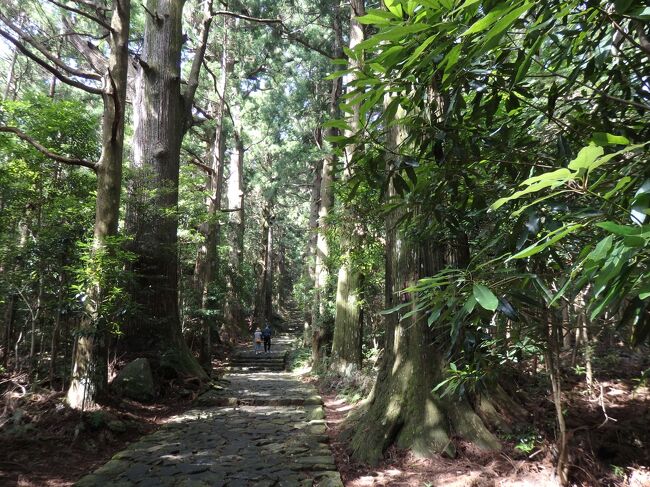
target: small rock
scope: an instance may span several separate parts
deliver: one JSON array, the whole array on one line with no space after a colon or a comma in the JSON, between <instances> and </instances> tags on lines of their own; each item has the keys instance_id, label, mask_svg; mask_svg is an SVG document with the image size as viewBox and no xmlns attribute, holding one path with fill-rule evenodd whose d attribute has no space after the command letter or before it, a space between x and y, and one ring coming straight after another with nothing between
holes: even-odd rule
<instances>
[{"instance_id":1,"label":"small rock","mask_svg":"<svg viewBox=\"0 0 650 487\"><path fill-rule=\"evenodd\" d=\"M111 431L117 433L121 433L125 432L127 428L125 423L123 421L119 420L112 420L107 423L107 428Z\"/></svg>"},{"instance_id":2,"label":"small rock","mask_svg":"<svg viewBox=\"0 0 650 487\"><path fill-rule=\"evenodd\" d=\"M155 396L155 392L153 378L150 365L148 360L144 358L138 358L128 364L120 371L111 384L117 393L123 396L137 401L146 402L153 400Z\"/></svg>"}]
</instances>

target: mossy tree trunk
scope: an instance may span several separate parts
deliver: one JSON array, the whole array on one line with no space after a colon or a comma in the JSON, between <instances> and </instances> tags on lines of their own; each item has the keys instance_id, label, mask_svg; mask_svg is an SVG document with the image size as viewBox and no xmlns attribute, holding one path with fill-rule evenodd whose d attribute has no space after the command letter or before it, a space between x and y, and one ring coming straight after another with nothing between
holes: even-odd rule
<instances>
[{"instance_id":1,"label":"mossy tree trunk","mask_svg":"<svg viewBox=\"0 0 650 487\"><path fill-rule=\"evenodd\" d=\"M312 363L317 364L321 359L321 349L326 333L326 316L329 276L328 260L329 256L329 246L326 233L327 229L327 220L333 205L333 182L336 160L335 152L330 149L323 160L320 183L317 236L316 238L314 292L311 321L311 335ZM336 58L340 57L342 52L342 35L340 13L340 4L335 1L333 16L334 43L333 50ZM332 81L331 85L329 103L329 119L337 119L339 115L338 105L342 87L341 78ZM329 126L325 131L325 137L338 135L338 129Z\"/></svg>"},{"instance_id":2,"label":"mossy tree trunk","mask_svg":"<svg viewBox=\"0 0 650 487\"><path fill-rule=\"evenodd\" d=\"M347 229L350 235L342 240L343 258L338 274L336 298L336 308L332 348L333 368L341 374L347 375L362 367L362 356L363 316L361 304L361 284L363 277L353 258L354 250L361 245L354 214L348 208L344 208L344 220L351 222L351 228ZM364 39L364 32L363 27L355 18L365 15L365 0L351 0L349 47L352 49ZM349 179L352 175L352 165L355 154L361 148L352 144L346 145L343 173L345 179ZM358 103L352 107L353 113L350 122L350 130L346 130L346 136L351 137L361 128L360 119L360 107ZM348 62L349 69L357 69L361 67L362 60L350 58ZM346 76L344 83L348 84L353 80Z\"/></svg>"},{"instance_id":3,"label":"mossy tree trunk","mask_svg":"<svg viewBox=\"0 0 650 487\"><path fill-rule=\"evenodd\" d=\"M200 42L196 50L184 93L181 93L181 50L183 42L182 19L184 0L148 0L146 4L144 41L136 84L136 99L134 103L134 147L133 178L127 216L127 229L134 238L132 249L136 256L133 267L136 277L133 298L138 307L138 312L125 327L122 343L125 350L160 361L162 375L205 377L206 374L191 354L182 336L178 302L178 253L177 249L178 205L178 188L181 142L191 119L191 109L205 50L211 18L209 14L210 2L206 2Z\"/></svg>"},{"instance_id":4,"label":"mossy tree trunk","mask_svg":"<svg viewBox=\"0 0 650 487\"><path fill-rule=\"evenodd\" d=\"M439 398L430 391L444 378L445 363L442 352L434 343L434 334L421 312L405 318L406 313L413 311L413 305L407 306L387 316L385 321L386 337L384 357L373 392L367 401L365 410L352 430L351 447L354 459L375 464L391 444L408 449L419 456L429 456L435 453L445 452L452 456L456 453L451 435L459 435L485 449L498 449L499 444L467 402L450 396ZM445 248L432 241L417 242L406 237L399 225L405 210L401 207L388 214L386 221L386 265L385 296L386 308L392 308L411 299L409 295L399 292L422 278L431 275L446 265ZM401 125L395 125L389 132L388 146L393 155L406 135ZM387 161L388 174L395 170L397 160L392 154ZM397 197L395 190L391 182L388 193L389 199Z\"/></svg>"},{"instance_id":5,"label":"mossy tree trunk","mask_svg":"<svg viewBox=\"0 0 650 487\"><path fill-rule=\"evenodd\" d=\"M102 153L97 168L97 182L96 213L94 229L93 253L105 247L106 238L117 235L120 203L124 138L124 127L126 100L130 14L130 0L114 0L112 10L111 29L108 35L110 50L107 72L104 77L102 136ZM86 316L82 321L75 347L74 362L71 382L67 394L67 402L72 408L81 409L92 405L106 393L108 378L108 332L102 324L103 321L99 315L104 291L98 283L88 290Z\"/></svg>"},{"instance_id":6,"label":"mossy tree trunk","mask_svg":"<svg viewBox=\"0 0 650 487\"><path fill-rule=\"evenodd\" d=\"M204 240L199 246L195 265L194 284L196 293L199 297L200 307L199 317L200 339L199 361L206 371L211 371L212 345L212 330L217 328L217 304L212 293L216 272L219 267L219 258L217 250L220 243L221 230L219 220L222 207L222 197L223 193L226 149L224 127L224 121L226 110L226 94L228 86L228 78L232 70L233 62L230 55L229 44L229 29L232 22L232 18L224 16L223 22L222 51L220 70L220 79L216 88L218 100L215 108L214 119L216 123L214 138L210 155L210 170L206 175L208 192L206 198L207 220L200 225L199 230Z\"/></svg>"}]
</instances>

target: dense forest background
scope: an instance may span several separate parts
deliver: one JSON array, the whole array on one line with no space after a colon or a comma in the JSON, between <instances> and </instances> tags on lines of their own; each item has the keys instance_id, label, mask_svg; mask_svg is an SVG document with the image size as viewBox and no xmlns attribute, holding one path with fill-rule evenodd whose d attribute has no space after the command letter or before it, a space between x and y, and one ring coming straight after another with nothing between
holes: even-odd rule
<instances>
[{"instance_id":1,"label":"dense forest background","mask_svg":"<svg viewBox=\"0 0 650 487\"><path fill-rule=\"evenodd\" d=\"M649 215L650 6L638 1L415 0L234 1L6 0L0 8L0 364L4 397L3 427L16 423L14 413L30 392L52 390L67 408L92 411L117 393L109 384L123 364L142 357L151 361L158 399L207 384L220 354L267 320L280 327L290 314L301 316L301 339L314 373L355 400L365 399L344 430L354 460L375 464L393 444L422 456L458 454L462 439L488 452L515 445L526 457L545 444L560 484L579 480L591 485L628 475L626 468L647 467L650 450L648 395L650 322Z\"/></svg>"}]
</instances>

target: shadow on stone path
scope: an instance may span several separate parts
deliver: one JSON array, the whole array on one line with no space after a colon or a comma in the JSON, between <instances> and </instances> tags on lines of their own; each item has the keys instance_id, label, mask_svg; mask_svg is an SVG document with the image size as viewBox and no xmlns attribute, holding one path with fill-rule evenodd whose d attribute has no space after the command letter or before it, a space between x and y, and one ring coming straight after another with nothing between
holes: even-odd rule
<instances>
[{"instance_id":1,"label":"shadow on stone path","mask_svg":"<svg viewBox=\"0 0 650 487\"><path fill-rule=\"evenodd\" d=\"M111 461L75 484L79 487L117 486L230 487L250 486L343 487L328 445L322 403L313 386L302 383L296 375L288 372L255 372L258 368L264 370L267 366L257 366L254 360L259 359L261 364L272 356L285 360L290 337L279 337L275 344L273 353L256 355L243 351L236 356L247 360L241 367L232 367L231 371L217 386L200 397L195 408L175 417L158 431L141 439L113 457Z\"/></svg>"}]
</instances>

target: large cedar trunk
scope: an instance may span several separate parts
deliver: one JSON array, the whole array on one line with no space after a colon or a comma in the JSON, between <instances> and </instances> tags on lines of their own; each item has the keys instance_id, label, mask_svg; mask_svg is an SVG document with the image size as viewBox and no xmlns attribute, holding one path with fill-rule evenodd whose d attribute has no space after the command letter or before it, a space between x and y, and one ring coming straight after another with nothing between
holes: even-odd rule
<instances>
[{"instance_id":1,"label":"large cedar trunk","mask_svg":"<svg viewBox=\"0 0 650 487\"><path fill-rule=\"evenodd\" d=\"M322 175L322 160L317 160L313 169L313 176L310 199L309 238L307 252L307 261L306 272L310 282L313 286L316 281L315 262L316 264L316 250L318 231L318 212L320 204L320 191ZM312 316L311 309L305 309L304 315L303 346L309 346L312 330ZM320 129L316 130L316 143L320 146L322 142L322 135Z\"/></svg>"},{"instance_id":2,"label":"large cedar trunk","mask_svg":"<svg viewBox=\"0 0 650 487\"><path fill-rule=\"evenodd\" d=\"M455 449L451 439L452 435L458 435L485 449L499 449L499 442L488 430L466 401L449 396L442 399L431 392L444 377L445 363L442 352L434 344L434 335L424 316L420 312L404 319L406 313L413 310L413 306L408 306L386 317L386 339L384 357L373 392L367 401L365 411L351 432L353 456L358 460L375 464L390 444L409 449L419 457L441 452L454 455ZM406 238L399 225L404 209L398 209L389 214L386 221L386 266L385 295L386 308L392 308L411 299L407 294L398 294L405 288L443 268L449 260L458 260L456 251L446 260L444 247L435 242L414 242ZM389 135L388 147L396 149L405 136L400 126L394 126ZM391 156L388 161L388 172L392 171L396 160ZM396 197L392 183L389 187L389 197Z\"/></svg>"},{"instance_id":3,"label":"large cedar trunk","mask_svg":"<svg viewBox=\"0 0 650 487\"><path fill-rule=\"evenodd\" d=\"M354 227L349 230L353 236L342 239L343 259L338 275L336 298L336 310L332 348L333 368L342 374L349 374L362 366L362 347L363 325L360 292L360 285L363 278L352 258L352 250L360 245L360 237ZM350 32L350 50L364 40L363 26L355 19L365 14L364 0L351 0ZM355 153L358 148L351 144L345 147L345 165L343 173L346 180L352 176L352 160ZM350 122L351 130L346 131L346 136L351 137L360 129L360 105L354 104L352 118ZM355 219L348 208L344 208L344 220L354 223ZM349 69L359 68L361 63L357 60L349 58ZM350 83L351 79L345 78L345 84Z\"/></svg>"},{"instance_id":4,"label":"large cedar trunk","mask_svg":"<svg viewBox=\"0 0 650 487\"><path fill-rule=\"evenodd\" d=\"M216 123L215 135L211 152L210 171L207 176L208 197L206 197L207 221L201 225L199 230L203 237L203 243L199 246L195 269L195 288L200 298L201 312L199 316L201 335L199 360L201 364L208 372L211 368L211 340L212 330L216 328L216 304L210 294L216 272L219 267L217 249L220 242L220 225L218 220L222 207L222 202L225 162L225 140L224 127L225 101L228 77L232 67L232 62L229 58L229 27L231 23L231 19L225 16L223 30L221 69L218 90L219 100L216 105L215 117Z\"/></svg>"},{"instance_id":5,"label":"large cedar trunk","mask_svg":"<svg viewBox=\"0 0 650 487\"><path fill-rule=\"evenodd\" d=\"M139 310L125 328L122 345L126 350L161 361L165 374L205 377L205 373L191 354L182 336L178 304L178 264L177 231L178 189L180 150L187 119L187 101L181 96L181 74L182 20L183 0L148 0L143 47L136 84L136 99L134 105L134 147L133 178L129 205L127 209L127 230L133 237L132 251L137 255L133 267L136 280L132 296Z\"/></svg>"},{"instance_id":6,"label":"large cedar trunk","mask_svg":"<svg viewBox=\"0 0 650 487\"><path fill-rule=\"evenodd\" d=\"M130 21L130 0L114 0L110 34L109 35L110 53L107 73L104 78L105 92L103 96L104 109L102 127L102 153L97 170L96 217L94 231L93 251L97 251L105 245L106 238L117 234L119 215L124 136L124 122L126 99L129 27ZM68 404L73 408L82 409L93 404L106 393L108 374L108 331L98 319L98 309L94 304L102 301L103 290L98 286L93 286L88 292L86 315L82 321L75 348L74 363L71 383L67 395Z\"/></svg>"},{"instance_id":7,"label":"large cedar trunk","mask_svg":"<svg viewBox=\"0 0 650 487\"><path fill-rule=\"evenodd\" d=\"M326 333L326 301L328 293L329 270L327 266L327 262L329 255L329 247L326 235L326 229L327 219L333 204L333 182L336 160L335 153L331 149L323 160L320 189L320 201L318 213L318 229L316 241L315 258L314 300L312 305L311 332L312 363L317 364L321 359L321 349ZM337 119L339 114L338 105L342 87L340 78L332 81L329 102L329 119ZM334 49L335 56L339 57L342 47L342 37L340 17L340 5L335 2L333 14ZM333 127L327 127L325 137L338 135L338 130Z\"/></svg>"},{"instance_id":8,"label":"large cedar trunk","mask_svg":"<svg viewBox=\"0 0 650 487\"><path fill-rule=\"evenodd\" d=\"M333 341L332 346L333 369L344 375L348 375L362 367L362 349L363 315L359 299L360 273L347 262L341 265L338 275L336 301L336 310Z\"/></svg>"}]
</instances>

